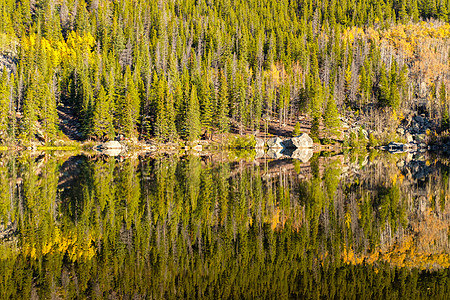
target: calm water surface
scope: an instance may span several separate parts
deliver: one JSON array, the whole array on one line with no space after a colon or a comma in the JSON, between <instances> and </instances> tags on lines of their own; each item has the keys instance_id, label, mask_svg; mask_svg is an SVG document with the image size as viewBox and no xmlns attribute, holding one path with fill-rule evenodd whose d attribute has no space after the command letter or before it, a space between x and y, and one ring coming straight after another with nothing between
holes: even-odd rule
<instances>
[{"instance_id":1,"label":"calm water surface","mask_svg":"<svg viewBox=\"0 0 450 300\"><path fill-rule=\"evenodd\" d=\"M75 298L112 299L231 298L358 299L450 299L449 186L449 160L428 155L350 154L327 157L316 155L307 163L294 160L226 160L222 154L205 157L189 156L161 156L157 158L138 156L124 158L75 156L70 157L65 153L11 154L2 153L0 160L0 299L71 299Z\"/></svg>"}]
</instances>

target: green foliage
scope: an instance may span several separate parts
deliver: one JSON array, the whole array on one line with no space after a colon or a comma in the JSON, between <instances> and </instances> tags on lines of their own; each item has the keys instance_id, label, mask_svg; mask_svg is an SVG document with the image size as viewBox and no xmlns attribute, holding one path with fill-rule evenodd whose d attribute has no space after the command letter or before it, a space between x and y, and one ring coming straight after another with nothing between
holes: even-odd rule
<instances>
[{"instance_id":1,"label":"green foliage","mask_svg":"<svg viewBox=\"0 0 450 300\"><path fill-rule=\"evenodd\" d=\"M340 125L339 114L338 110L333 97L330 96L328 99L327 104L324 115L324 124L326 132L326 137L328 138L332 138L336 135L338 134L338 129Z\"/></svg>"},{"instance_id":2,"label":"green foliage","mask_svg":"<svg viewBox=\"0 0 450 300\"><path fill-rule=\"evenodd\" d=\"M293 129L292 136L294 137L300 135L302 133L301 130L301 126L299 122L296 122L295 126L294 127L294 131Z\"/></svg>"},{"instance_id":3,"label":"green foliage","mask_svg":"<svg viewBox=\"0 0 450 300\"><path fill-rule=\"evenodd\" d=\"M198 139L201 133L201 123L200 118L199 101L197 95L197 89L195 85L191 88L191 93L187 107L186 122L185 135L188 140L192 141Z\"/></svg>"},{"instance_id":4,"label":"green foliage","mask_svg":"<svg viewBox=\"0 0 450 300\"><path fill-rule=\"evenodd\" d=\"M214 1L205 5L204 1L185 0L180 2L127 0L120 4L106 0L49 2L18 1L3 1L0 5L0 52L2 63L15 80L8 82L9 99L8 122L4 121L6 105L0 112L0 132L18 130L20 137L30 142L40 139L50 142L57 136L57 106L61 103L72 108L81 126L79 133L85 138L109 138L119 133L131 138L145 139L154 137L163 141L175 141L179 137L190 139L204 131L209 138L214 133L222 134L234 130L242 132L260 130L262 119L283 126L300 114L307 113L314 121L312 136L319 137L318 126L323 119L327 135L331 134L335 109L332 104L327 112L329 98L334 97L337 109L342 110L344 105L366 112L377 102L384 107L401 108L414 101L408 89L408 69L414 69L412 53L425 57L417 47L417 37L407 25L397 29L397 24L431 18L448 21L448 1L401 1L357 3L329 1L309 2L303 0L283 1L243 1L230 5L227 0ZM446 45L448 28L438 25L422 26L420 37L433 36ZM191 86L197 88L198 107L191 108ZM194 122L193 135L185 131ZM98 97L103 87L107 97ZM200 124L192 116L199 114ZM432 82L438 77L431 73Z\"/></svg>"},{"instance_id":5,"label":"green foliage","mask_svg":"<svg viewBox=\"0 0 450 300\"><path fill-rule=\"evenodd\" d=\"M113 104L113 100L111 94L107 94L105 90L102 86L98 95L94 110L93 117L93 135L99 138L104 139L102 138L110 139L114 138L113 115L113 110L112 108Z\"/></svg>"}]
</instances>

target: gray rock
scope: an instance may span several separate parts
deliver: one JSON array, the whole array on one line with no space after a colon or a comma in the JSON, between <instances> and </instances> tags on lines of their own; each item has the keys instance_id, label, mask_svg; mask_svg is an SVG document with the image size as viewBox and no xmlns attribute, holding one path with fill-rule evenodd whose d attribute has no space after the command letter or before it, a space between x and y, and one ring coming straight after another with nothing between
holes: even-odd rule
<instances>
[{"instance_id":1,"label":"gray rock","mask_svg":"<svg viewBox=\"0 0 450 300\"><path fill-rule=\"evenodd\" d=\"M406 141L409 143L413 142L414 138L413 137L410 133L406 133Z\"/></svg>"},{"instance_id":2,"label":"gray rock","mask_svg":"<svg viewBox=\"0 0 450 300\"><path fill-rule=\"evenodd\" d=\"M273 137L275 138L268 139L267 142L268 147L271 148L283 149L284 148L283 141L278 137Z\"/></svg>"},{"instance_id":3,"label":"gray rock","mask_svg":"<svg viewBox=\"0 0 450 300\"><path fill-rule=\"evenodd\" d=\"M424 122L424 118L421 116L415 116L414 119L416 122L422 125Z\"/></svg>"},{"instance_id":4,"label":"gray rock","mask_svg":"<svg viewBox=\"0 0 450 300\"><path fill-rule=\"evenodd\" d=\"M260 138L255 138L256 144L255 143L255 148L258 149L264 148L265 144L264 140Z\"/></svg>"},{"instance_id":5,"label":"gray rock","mask_svg":"<svg viewBox=\"0 0 450 300\"><path fill-rule=\"evenodd\" d=\"M115 141L109 141L107 142L102 144L97 148L104 149L122 149L124 148L122 144L119 143L121 142Z\"/></svg>"},{"instance_id":6,"label":"gray rock","mask_svg":"<svg viewBox=\"0 0 450 300\"><path fill-rule=\"evenodd\" d=\"M313 146L313 141L311 137L308 134L304 133L300 135L299 136L291 138L291 141L293 145L297 148L312 148Z\"/></svg>"},{"instance_id":7,"label":"gray rock","mask_svg":"<svg viewBox=\"0 0 450 300\"><path fill-rule=\"evenodd\" d=\"M313 155L313 150L310 148L299 148L294 151L291 156L294 160L295 159L302 161L304 163L308 162L311 158Z\"/></svg>"}]
</instances>

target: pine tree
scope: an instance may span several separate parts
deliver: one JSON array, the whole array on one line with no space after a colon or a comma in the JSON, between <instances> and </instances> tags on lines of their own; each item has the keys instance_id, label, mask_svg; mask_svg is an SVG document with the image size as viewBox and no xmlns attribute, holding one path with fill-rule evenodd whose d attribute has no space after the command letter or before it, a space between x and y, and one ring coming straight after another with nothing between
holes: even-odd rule
<instances>
[{"instance_id":1,"label":"pine tree","mask_svg":"<svg viewBox=\"0 0 450 300\"><path fill-rule=\"evenodd\" d=\"M7 136L8 124L8 111L10 99L10 90L8 82L8 75L5 67L3 70L0 80L0 140L4 141L5 140Z\"/></svg>"},{"instance_id":2,"label":"pine tree","mask_svg":"<svg viewBox=\"0 0 450 300\"><path fill-rule=\"evenodd\" d=\"M127 66L125 76L125 94L122 98L121 108L121 127L125 135L132 138L136 137L136 130L140 113L140 100L129 66Z\"/></svg>"},{"instance_id":3,"label":"pine tree","mask_svg":"<svg viewBox=\"0 0 450 300\"><path fill-rule=\"evenodd\" d=\"M165 103L166 91L166 83L163 77L158 78L155 73L154 79L157 83L154 90L155 114L154 133L156 137L162 140L166 139L168 135L167 132L167 115Z\"/></svg>"},{"instance_id":4,"label":"pine tree","mask_svg":"<svg viewBox=\"0 0 450 300\"><path fill-rule=\"evenodd\" d=\"M200 112L199 105L199 101L197 95L197 89L194 84L191 89L191 93L187 108L185 133L186 137L189 141L194 141L200 136L201 132Z\"/></svg>"},{"instance_id":5,"label":"pine tree","mask_svg":"<svg viewBox=\"0 0 450 300\"><path fill-rule=\"evenodd\" d=\"M36 94L38 89L36 82L37 78L33 76L30 86L27 88L26 95L23 102L23 112L22 125L22 129L21 133L22 139L29 143L34 139L35 131L36 129L37 115Z\"/></svg>"},{"instance_id":6,"label":"pine tree","mask_svg":"<svg viewBox=\"0 0 450 300\"><path fill-rule=\"evenodd\" d=\"M324 115L324 124L328 139L334 136L338 133L337 128L338 128L340 123L339 120L339 115L338 110L333 97L331 94L328 98L328 99Z\"/></svg>"},{"instance_id":7,"label":"pine tree","mask_svg":"<svg viewBox=\"0 0 450 300\"><path fill-rule=\"evenodd\" d=\"M174 106L174 99L173 94L169 92L167 96L166 97L166 103L167 119L166 124L167 122L167 136L168 140L172 142L176 140L178 135L177 134L176 123L175 125L176 114Z\"/></svg>"},{"instance_id":8,"label":"pine tree","mask_svg":"<svg viewBox=\"0 0 450 300\"><path fill-rule=\"evenodd\" d=\"M390 72L389 96L388 105L396 110L399 106L400 102L400 97L398 89L398 82L397 65L394 60L392 64Z\"/></svg>"},{"instance_id":9,"label":"pine tree","mask_svg":"<svg viewBox=\"0 0 450 300\"><path fill-rule=\"evenodd\" d=\"M41 126L44 132L44 136L45 142L48 142L55 138L57 130L58 114L57 116L55 94L49 85L45 81L41 81L41 85L42 97L40 103L40 109L39 118L41 122Z\"/></svg>"},{"instance_id":10,"label":"pine tree","mask_svg":"<svg viewBox=\"0 0 450 300\"><path fill-rule=\"evenodd\" d=\"M385 106L389 104L390 94L389 82L388 78L386 74L385 65L383 64L381 68L380 78L378 84L379 94L378 98L379 102L382 106Z\"/></svg>"},{"instance_id":11,"label":"pine tree","mask_svg":"<svg viewBox=\"0 0 450 300\"><path fill-rule=\"evenodd\" d=\"M220 133L223 133L228 131L229 127L229 122L228 115L229 111L228 104L228 87L227 83L226 78L222 72L221 72L219 76L220 84L217 103L218 103L217 112L217 126Z\"/></svg>"},{"instance_id":12,"label":"pine tree","mask_svg":"<svg viewBox=\"0 0 450 300\"><path fill-rule=\"evenodd\" d=\"M294 131L293 129L292 135L293 137L297 136L301 134L301 126L299 122L296 122L295 126L294 127Z\"/></svg>"},{"instance_id":13,"label":"pine tree","mask_svg":"<svg viewBox=\"0 0 450 300\"><path fill-rule=\"evenodd\" d=\"M209 136L211 130L213 125L213 103L212 98L211 87L210 85L207 81L204 85L202 96L201 115L202 126L206 129L206 134Z\"/></svg>"},{"instance_id":14,"label":"pine tree","mask_svg":"<svg viewBox=\"0 0 450 300\"><path fill-rule=\"evenodd\" d=\"M110 139L114 137L113 135L114 131L113 126L113 118L112 111L111 107L112 103L110 95L107 94L103 86L101 86L100 91L96 100L95 105L93 117L93 127L92 134L97 137L101 139L105 138Z\"/></svg>"}]
</instances>

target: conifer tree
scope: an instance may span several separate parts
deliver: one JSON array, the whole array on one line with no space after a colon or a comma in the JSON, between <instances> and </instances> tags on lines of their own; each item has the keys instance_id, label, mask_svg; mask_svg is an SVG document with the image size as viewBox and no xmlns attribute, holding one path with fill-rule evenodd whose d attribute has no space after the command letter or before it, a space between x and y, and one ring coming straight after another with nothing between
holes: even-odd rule
<instances>
[{"instance_id":1,"label":"conifer tree","mask_svg":"<svg viewBox=\"0 0 450 300\"><path fill-rule=\"evenodd\" d=\"M326 107L324 114L324 124L328 139L337 134L337 129L339 126L339 115L338 110L333 97L332 95L329 95Z\"/></svg>"},{"instance_id":2,"label":"conifer tree","mask_svg":"<svg viewBox=\"0 0 450 300\"><path fill-rule=\"evenodd\" d=\"M8 111L10 99L10 90L8 82L8 75L5 67L3 70L0 80L0 140L4 141L5 140L7 136L8 124Z\"/></svg>"},{"instance_id":3,"label":"conifer tree","mask_svg":"<svg viewBox=\"0 0 450 300\"><path fill-rule=\"evenodd\" d=\"M156 110L155 111L156 116L155 117L155 125L154 123L155 133L156 137L163 140L168 137L168 128L167 123L168 119L167 112L167 108L165 104L166 90L167 90L165 78L161 76L158 80L156 73L154 79L157 80L157 85L155 88L155 93L154 97L155 105Z\"/></svg>"},{"instance_id":4,"label":"conifer tree","mask_svg":"<svg viewBox=\"0 0 450 300\"><path fill-rule=\"evenodd\" d=\"M202 96L203 102L202 100L201 111L201 122L206 131L206 135L209 136L211 130L213 125L213 105L211 87L210 85L207 81L204 85Z\"/></svg>"},{"instance_id":5,"label":"conifer tree","mask_svg":"<svg viewBox=\"0 0 450 300\"><path fill-rule=\"evenodd\" d=\"M191 141L198 139L201 133L200 111L199 107L199 103L197 93L197 89L194 84L191 89L191 93L188 104L187 108L186 119L186 123L185 134L187 139Z\"/></svg>"},{"instance_id":6,"label":"conifer tree","mask_svg":"<svg viewBox=\"0 0 450 300\"><path fill-rule=\"evenodd\" d=\"M127 66L125 76L125 94L122 98L121 108L122 112L121 127L125 135L131 137L136 137L136 130L140 112L140 100L129 66Z\"/></svg>"},{"instance_id":7,"label":"conifer tree","mask_svg":"<svg viewBox=\"0 0 450 300\"><path fill-rule=\"evenodd\" d=\"M114 137L113 121L112 106L112 100L109 93L108 95L103 86L101 86L100 91L96 100L93 116L93 127L92 134L97 137L101 139L105 138L110 139Z\"/></svg>"},{"instance_id":8,"label":"conifer tree","mask_svg":"<svg viewBox=\"0 0 450 300\"><path fill-rule=\"evenodd\" d=\"M217 126L220 133L223 133L228 131L229 127L229 123L228 114L229 110L228 105L228 87L227 83L226 78L222 72L221 72L219 76L220 84L217 103L218 103L217 112Z\"/></svg>"},{"instance_id":9,"label":"conifer tree","mask_svg":"<svg viewBox=\"0 0 450 300\"><path fill-rule=\"evenodd\" d=\"M388 105L389 103L390 93L389 82L388 78L386 74L385 66L384 63L381 67L381 71L378 85L379 93L378 99L380 104L384 106Z\"/></svg>"},{"instance_id":10,"label":"conifer tree","mask_svg":"<svg viewBox=\"0 0 450 300\"><path fill-rule=\"evenodd\" d=\"M394 62L391 67L390 75L389 94L389 98L388 102L389 106L395 109L397 109L400 103L400 97L398 89L398 80L397 69L397 65L394 60Z\"/></svg>"}]
</instances>

